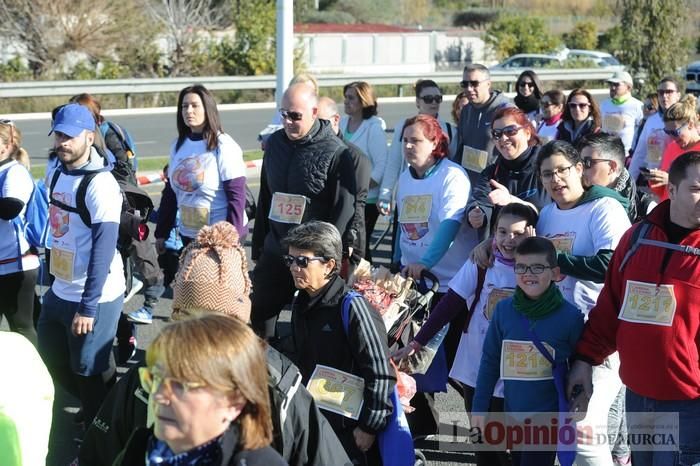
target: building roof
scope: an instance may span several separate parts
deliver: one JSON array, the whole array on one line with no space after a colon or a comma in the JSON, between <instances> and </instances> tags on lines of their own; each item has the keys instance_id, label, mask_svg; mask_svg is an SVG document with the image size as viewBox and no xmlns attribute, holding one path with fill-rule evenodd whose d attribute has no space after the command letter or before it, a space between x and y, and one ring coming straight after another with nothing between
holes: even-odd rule
<instances>
[{"instance_id":1,"label":"building roof","mask_svg":"<svg viewBox=\"0 0 700 466\"><path fill-rule=\"evenodd\" d=\"M294 33L306 33L308 34L331 33L391 33L422 32L414 28L409 28L398 26L383 24L348 24L326 23L313 23L305 24L299 23L294 25Z\"/></svg>"}]
</instances>

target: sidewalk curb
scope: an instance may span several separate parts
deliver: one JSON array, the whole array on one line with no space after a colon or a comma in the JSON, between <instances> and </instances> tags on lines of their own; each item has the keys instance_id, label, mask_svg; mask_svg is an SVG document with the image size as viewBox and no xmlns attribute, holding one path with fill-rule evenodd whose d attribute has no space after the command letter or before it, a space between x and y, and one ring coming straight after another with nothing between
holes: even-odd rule
<instances>
[{"instance_id":1,"label":"sidewalk curb","mask_svg":"<svg viewBox=\"0 0 700 466\"><path fill-rule=\"evenodd\" d=\"M150 171L146 172L137 172L137 181L140 186L160 184L164 182L162 172L158 171ZM248 178L259 177L262 164L262 159L257 159L255 160L245 162L246 166L246 175Z\"/></svg>"}]
</instances>

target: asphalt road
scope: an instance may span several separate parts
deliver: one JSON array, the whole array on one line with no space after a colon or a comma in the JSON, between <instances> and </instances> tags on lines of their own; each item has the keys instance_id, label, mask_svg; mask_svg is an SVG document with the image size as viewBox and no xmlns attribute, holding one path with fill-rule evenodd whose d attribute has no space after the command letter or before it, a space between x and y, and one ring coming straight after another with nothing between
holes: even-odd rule
<instances>
[{"instance_id":1,"label":"asphalt road","mask_svg":"<svg viewBox=\"0 0 700 466\"><path fill-rule=\"evenodd\" d=\"M47 466L68 466L77 455L78 445L75 439L82 438L82 427L73 423L73 415L78 409L78 402L64 392L57 385L49 456L47 460ZM137 330L137 342L138 350L134 360L144 359L145 355L144 351L169 318L172 301L172 291L168 288L155 308L153 323L149 325L138 325ZM440 466L473 464L473 457L470 453L445 451L441 451L438 440L421 441L415 445L426 455L429 465ZM450 386L446 394L437 394L436 405L442 419L449 420L458 419L461 423L465 417L462 400ZM379 263L389 263L389 240L385 240L379 247L376 255ZM140 307L143 303L143 294L138 294L124 306L124 312L127 313ZM160 203L160 192L162 185L155 184L146 186L156 205ZM257 197L259 187L259 179L249 179L249 185ZM283 311L280 320L280 326L284 328L290 318L289 311ZM385 219L380 217L376 231L380 233L387 224ZM4 320L0 325L0 329L7 330L7 324ZM248 240L246 250L250 259L250 244ZM118 371L122 373L127 369L121 366Z\"/></svg>"},{"instance_id":2,"label":"asphalt road","mask_svg":"<svg viewBox=\"0 0 700 466\"><path fill-rule=\"evenodd\" d=\"M126 128L134 138L138 157L146 157L168 155L170 146L176 135L176 117L173 112L152 114L110 116L109 119ZM239 143L244 151L261 148L256 138L258 134L271 120L275 111L272 107L267 109L229 110L220 111L223 129ZM35 163L45 163L49 148L52 144L52 137L47 136L50 129L50 118L36 118L17 121L16 125L23 133L23 145ZM415 102L387 103L380 103L380 116L385 119L388 128L393 128L396 122L416 113ZM444 113L448 116L451 103L445 102L443 106ZM342 102L340 109L342 113Z\"/></svg>"}]
</instances>

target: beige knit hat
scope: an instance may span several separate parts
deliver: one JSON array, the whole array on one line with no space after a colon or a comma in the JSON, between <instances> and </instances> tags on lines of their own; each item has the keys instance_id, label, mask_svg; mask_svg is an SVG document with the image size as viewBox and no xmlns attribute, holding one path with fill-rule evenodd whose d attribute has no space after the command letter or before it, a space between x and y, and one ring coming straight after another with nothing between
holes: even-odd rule
<instances>
[{"instance_id":1,"label":"beige knit hat","mask_svg":"<svg viewBox=\"0 0 700 466\"><path fill-rule=\"evenodd\" d=\"M217 312L234 316L248 323L251 310L250 294L251 288L245 251L240 244L237 229L228 222L222 221L210 226L202 227L195 240L187 246L181 254L179 268L173 287L173 320L201 312Z\"/></svg>"}]
</instances>

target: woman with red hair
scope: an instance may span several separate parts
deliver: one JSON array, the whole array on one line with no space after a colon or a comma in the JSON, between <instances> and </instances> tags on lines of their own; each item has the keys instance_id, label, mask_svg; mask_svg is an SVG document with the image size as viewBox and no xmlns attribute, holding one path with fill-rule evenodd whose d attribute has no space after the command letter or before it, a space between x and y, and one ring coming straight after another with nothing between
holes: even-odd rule
<instances>
[{"instance_id":1,"label":"woman with red hair","mask_svg":"<svg viewBox=\"0 0 700 466\"><path fill-rule=\"evenodd\" d=\"M494 115L491 127L491 133L495 146L496 160L482 171L474 187L468 210L468 222L474 229L480 229L488 225L489 219L495 219L500 208L512 202L528 204L537 211L550 202L550 198L543 188L535 166L536 157L540 147L540 140L535 129L524 112L516 107L506 107L498 110Z\"/></svg>"}]
</instances>

